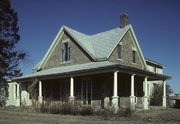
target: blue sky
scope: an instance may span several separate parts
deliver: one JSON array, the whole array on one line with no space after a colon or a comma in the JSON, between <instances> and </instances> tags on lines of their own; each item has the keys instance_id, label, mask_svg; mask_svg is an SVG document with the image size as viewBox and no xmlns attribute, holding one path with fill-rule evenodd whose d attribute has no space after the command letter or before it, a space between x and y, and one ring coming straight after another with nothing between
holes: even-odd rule
<instances>
[{"instance_id":1,"label":"blue sky","mask_svg":"<svg viewBox=\"0 0 180 124\"><path fill-rule=\"evenodd\" d=\"M23 62L21 67L24 74L32 73L32 68L40 61L48 49L62 25L66 25L74 29L87 34L92 34L100 32L114 28L119 26L119 15L122 13L127 13L129 16L129 22L133 27L141 48L146 59L147 58L156 61L165 65L164 72L167 75L173 76L171 80L167 81L171 86L175 93L180 93L180 25L180 0L11 0L12 7L18 12L20 32L19 33L21 36L21 40L18 45L18 48L28 53L28 58Z\"/></svg>"}]
</instances>

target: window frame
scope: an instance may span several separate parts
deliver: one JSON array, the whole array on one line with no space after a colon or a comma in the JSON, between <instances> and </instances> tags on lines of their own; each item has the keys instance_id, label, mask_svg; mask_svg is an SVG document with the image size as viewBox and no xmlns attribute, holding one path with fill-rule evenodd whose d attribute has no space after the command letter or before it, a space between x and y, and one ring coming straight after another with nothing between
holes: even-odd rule
<instances>
[{"instance_id":1,"label":"window frame","mask_svg":"<svg viewBox=\"0 0 180 124\"><path fill-rule=\"evenodd\" d=\"M122 45L118 45L118 59L122 59Z\"/></svg>"},{"instance_id":2,"label":"window frame","mask_svg":"<svg viewBox=\"0 0 180 124\"><path fill-rule=\"evenodd\" d=\"M136 51L134 49L132 52L132 62L135 63L136 63Z\"/></svg>"},{"instance_id":3,"label":"window frame","mask_svg":"<svg viewBox=\"0 0 180 124\"><path fill-rule=\"evenodd\" d=\"M71 47L69 47L69 43L68 42L64 42L63 45L63 49L61 51L61 56L62 54L61 59L62 59L61 62L67 62L71 61Z\"/></svg>"}]
</instances>

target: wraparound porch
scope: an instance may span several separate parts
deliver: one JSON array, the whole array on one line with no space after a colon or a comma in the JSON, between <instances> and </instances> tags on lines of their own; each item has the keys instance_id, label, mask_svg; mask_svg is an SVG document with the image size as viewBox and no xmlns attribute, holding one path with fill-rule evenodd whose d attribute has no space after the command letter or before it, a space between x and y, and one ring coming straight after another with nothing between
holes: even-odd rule
<instances>
[{"instance_id":1,"label":"wraparound porch","mask_svg":"<svg viewBox=\"0 0 180 124\"><path fill-rule=\"evenodd\" d=\"M149 107L149 100L147 84L148 80L148 77L141 76L134 74L129 74L116 71L112 72L97 74L93 74L84 76L62 77L63 78L50 79L38 81L38 100L40 103L48 101L54 101L65 102L69 101L71 102L78 101L82 103L82 104L94 106L98 107L99 106L106 108L113 106L114 108L125 107L130 107L135 110L136 105L142 105L144 109L148 109ZM165 99L163 99L163 103L166 103ZM166 107L166 104L163 104L163 107ZM164 97L166 92L164 89ZM165 83L164 81L164 85L165 87Z\"/></svg>"},{"instance_id":2,"label":"wraparound porch","mask_svg":"<svg viewBox=\"0 0 180 124\"><path fill-rule=\"evenodd\" d=\"M148 109L149 105L148 86L148 81L157 80L162 80L164 87L163 102L162 106L166 108L166 90L165 86L166 86L165 80L170 77L163 75L154 73L144 70L133 67L131 67L112 62L105 61L103 62L95 62L77 65L68 66L64 67L60 67L44 70L29 75L23 76L13 80L23 85L22 86L32 82L34 78L38 80L37 88L38 86L38 101L41 103L49 99L57 101L62 101L62 102L66 100L72 102L79 100L83 104L96 105L100 105L101 107L105 107L108 105L113 107L117 109L120 107L124 107L128 106L134 109L137 104L142 104L144 109ZM22 93L26 88L20 91ZM21 95L21 101L23 98Z\"/></svg>"}]
</instances>

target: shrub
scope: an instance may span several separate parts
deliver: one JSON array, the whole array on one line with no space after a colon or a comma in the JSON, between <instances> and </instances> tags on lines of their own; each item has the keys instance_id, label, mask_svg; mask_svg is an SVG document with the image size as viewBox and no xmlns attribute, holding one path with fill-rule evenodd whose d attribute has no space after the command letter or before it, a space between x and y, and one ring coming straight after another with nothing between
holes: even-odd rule
<instances>
[{"instance_id":1,"label":"shrub","mask_svg":"<svg viewBox=\"0 0 180 124\"><path fill-rule=\"evenodd\" d=\"M68 114L75 115L79 114L79 110L80 106L78 103L73 104L71 103L53 103L49 101L50 102L46 102L46 103L41 105L41 112L46 113L59 114L63 114L67 115Z\"/></svg>"},{"instance_id":2,"label":"shrub","mask_svg":"<svg viewBox=\"0 0 180 124\"><path fill-rule=\"evenodd\" d=\"M117 113L115 114L119 117L128 117L132 116L133 112L130 108L125 108L123 109L119 109Z\"/></svg>"},{"instance_id":3,"label":"shrub","mask_svg":"<svg viewBox=\"0 0 180 124\"><path fill-rule=\"evenodd\" d=\"M6 92L7 88L8 87L4 87L0 86L0 105L1 109L3 107L5 107L7 98L7 90Z\"/></svg>"},{"instance_id":4,"label":"shrub","mask_svg":"<svg viewBox=\"0 0 180 124\"><path fill-rule=\"evenodd\" d=\"M82 106L80 109L80 115L93 115L94 113L94 112L91 106Z\"/></svg>"},{"instance_id":5,"label":"shrub","mask_svg":"<svg viewBox=\"0 0 180 124\"><path fill-rule=\"evenodd\" d=\"M106 109L102 109L102 108L98 110L96 108L96 110L94 109L90 106L83 106L79 103L77 103L75 102L74 104L70 103L58 103L46 102L46 103L41 105L40 111L44 113L60 114L69 115L95 115L100 116L104 118L106 120L112 117L128 117L132 116L133 111L129 108L124 109L120 109L116 112L118 113L114 113L114 110L112 108Z\"/></svg>"},{"instance_id":6,"label":"shrub","mask_svg":"<svg viewBox=\"0 0 180 124\"><path fill-rule=\"evenodd\" d=\"M156 105L160 106L162 103L163 90L163 86L161 85L155 85L153 94L150 100L150 105Z\"/></svg>"},{"instance_id":7,"label":"shrub","mask_svg":"<svg viewBox=\"0 0 180 124\"><path fill-rule=\"evenodd\" d=\"M99 110L94 112L95 115L103 117L105 120L109 120L114 114L114 111L110 109L99 109Z\"/></svg>"}]
</instances>

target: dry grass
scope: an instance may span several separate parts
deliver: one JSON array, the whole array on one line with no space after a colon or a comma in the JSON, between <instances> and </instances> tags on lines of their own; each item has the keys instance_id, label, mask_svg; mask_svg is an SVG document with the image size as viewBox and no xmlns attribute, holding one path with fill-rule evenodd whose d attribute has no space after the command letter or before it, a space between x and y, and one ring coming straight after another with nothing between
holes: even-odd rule
<instances>
[{"instance_id":1,"label":"dry grass","mask_svg":"<svg viewBox=\"0 0 180 124\"><path fill-rule=\"evenodd\" d=\"M0 110L0 124L112 124L110 123L117 124L115 123L128 124L151 123L155 124L158 123L172 123L177 124L175 123L180 123L180 109L169 109L167 110L162 110L144 111L135 113L135 115L134 116L129 118L125 117L116 118L112 118L109 120L105 120L101 117L97 116L81 116L63 115L45 114L35 113L31 113L14 110Z\"/></svg>"}]
</instances>

